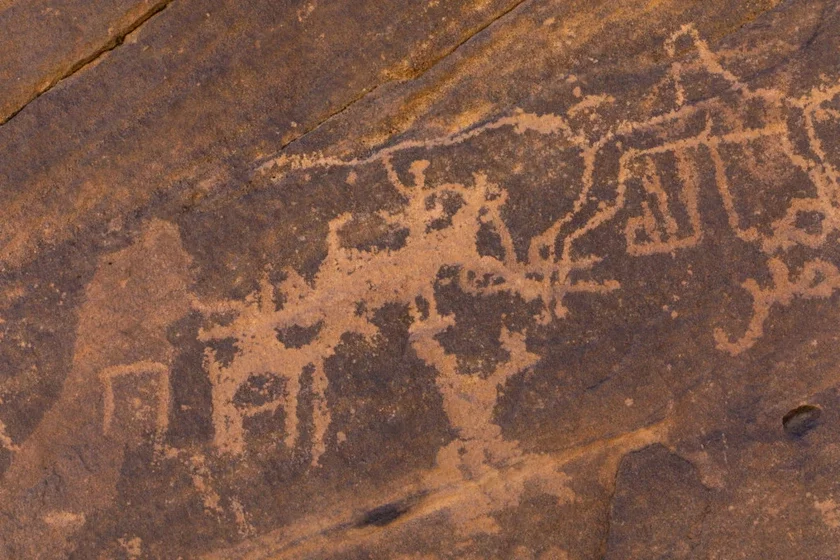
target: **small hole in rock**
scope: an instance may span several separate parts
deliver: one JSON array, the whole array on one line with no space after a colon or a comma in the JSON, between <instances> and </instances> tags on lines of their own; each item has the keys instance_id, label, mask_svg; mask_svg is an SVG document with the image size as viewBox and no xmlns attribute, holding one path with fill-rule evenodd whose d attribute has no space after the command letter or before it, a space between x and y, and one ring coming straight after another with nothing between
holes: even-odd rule
<instances>
[{"instance_id":1,"label":"small hole in rock","mask_svg":"<svg viewBox=\"0 0 840 560\"><path fill-rule=\"evenodd\" d=\"M802 436L817 426L822 412L819 407L812 405L802 405L791 410L783 417L782 422L785 432L793 436L798 437Z\"/></svg>"},{"instance_id":2,"label":"small hole in rock","mask_svg":"<svg viewBox=\"0 0 840 560\"><path fill-rule=\"evenodd\" d=\"M369 510L357 524L358 527L371 526L376 526L381 527L391 523L408 511L409 507L407 504L398 502L383 505Z\"/></svg>"}]
</instances>

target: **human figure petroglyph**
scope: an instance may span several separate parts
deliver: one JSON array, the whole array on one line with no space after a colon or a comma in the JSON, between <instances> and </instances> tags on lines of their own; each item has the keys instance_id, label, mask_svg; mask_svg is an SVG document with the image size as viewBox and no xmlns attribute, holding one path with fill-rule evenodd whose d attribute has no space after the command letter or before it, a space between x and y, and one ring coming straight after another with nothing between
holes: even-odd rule
<instances>
[{"instance_id":1,"label":"human figure petroglyph","mask_svg":"<svg viewBox=\"0 0 840 560\"><path fill-rule=\"evenodd\" d=\"M567 477L559 472L536 472L522 476L512 476L503 484L482 484L481 479L499 468L504 468L529 459L529 455L522 452L517 442L504 439L501 428L492 420L499 391L510 378L531 368L539 361L540 356L527 351L524 335L502 328L500 343L510 356L506 362L497 365L493 372L485 378L459 373L456 355L449 354L428 330L423 331L423 323L414 323L419 328L411 330L411 343L418 356L438 372L436 382L443 398L444 409L458 437L438 452L435 467L425 478L430 488L466 481L475 482L469 507L455 506L451 516L461 534L467 536L478 533L495 533L500 529L490 514L503 508L517 505L528 483L537 486L539 490L564 502L575 499L575 495L566 485ZM448 323L443 317L434 319L435 324Z\"/></svg>"},{"instance_id":2,"label":"human figure petroglyph","mask_svg":"<svg viewBox=\"0 0 840 560\"><path fill-rule=\"evenodd\" d=\"M562 264L574 259L577 266L599 263L598 255L573 255L576 242L591 232L618 219L625 219L624 234L627 254L636 258L697 248L707 236L699 207L700 173L711 164L716 193L726 215L728 225L737 238L756 247L767 259L768 267L795 246L818 250L840 229L840 174L818 131L819 122L840 124L840 109L833 106L840 98L840 83L818 85L801 97L791 97L778 89L751 86L727 68L692 25L685 25L666 41L665 50L673 60L663 81L673 85L672 109L641 121L616 120L592 139L586 120L575 117L588 111L593 117L599 109L616 103L610 95L587 95L563 114L536 115L521 110L447 136L423 140L406 140L376 151L367 156L345 159L313 155L281 156L260 164L259 171L272 173L276 180L293 171L331 167L356 168L378 162L387 167L395 156L409 150L429 150L455 146L492 131L509 128L517 134L551 135L559 145L577 147L584 162L579 191L573 211L531 241L527 264L505 258L505 269L533 278L540 262L549 263L553 274L563 277ZM801 172L814 189L814 196L790 198L785 215L774 219L764 230L749 223L738 201L737 189L755 187L736 184L729 175L729 150L738 149L750 150L761 145L782 165ZM765 313L756 299L753 315L743 336L726 336L718 329L713 332L718 349L737 355L751 347L762 336ZM608 147L618 147L621 152L613 195L593 201L594 169ZM807 264L824 272L815 281L825 286L809 297L828 297L835 291L829 278L836 274L835 264L814 260ZM808 143L807 152L794 142L791 119L800 114ZM572 218L588 213L586 224L565 234L556 255L557 238ZM712 91L694 102L690 87L699 75ZM758 108L763 120L757 127L748 125L745 115L748 105ZM660 165L676 167L676 185L666 185ZM818 229L800 226L802 216L819 215ZM705 123L702 129L691 133L691 122L698 119ZM678 205L688 221L680 223L674 212ZM788 305L792 300L780 293L775 303ZM749 171L758 177L763 171L754 163ZM636 207L628 203L637 188ZM554 315L561 317L564 311L560 302ZM618 282L602 286L616 289ZM653 135L654 141L637 139ZM687 53L676 61L681 49Z\"/></svg>"},{"instance_id":3,"label":"human figure petroglyph","mask_svg":"<svg viewBox=\"0 0 840 560\"><path fill-rule=\"evenodd\" d=\"M215 443L220 452L238 454L245 452L245 417L282 408L285 414L285 444L291 448L299 445L298 400L304 367L313 371L312 391L317 408L313 412L316 428L311 444L311 463L315 467L326 448L325 437L329 421L325 361L334 353L344 334L355 333L373 341L378 332L372 321L372 312L394 301L408 307L410 313L409 342L417 356L436 371L436 382L443 399L443 408L458 438L439 452L435 469L428 476L428 485L451 483L455 480L479 480L490 471L525 458L516 441L506 441L493 419L499 389L513 376L533 367L540 358L527 350L524 333L502 329L499 342L510 357L485 378L460 373L456 355L447 353L437 337L454 325L456 317L439 311L434 288L443 267L458 267L457 280L465 291L480 296L503 292L543 304L543 321L566 314L562 298L573 292L606 293L619 287L613 282L573 281L570 272L592 268L593 259L577 259L564 252L557 256L552 241L560 227L553 223L546 234L534 238L529 260L519 261L500 212L506 201L506 192L480 175L474 175L472 185L449 183L433 185L426 178L427 160L414 161L408 170L414 181L410 186L402 181L388 158L382 162L391 183L408 201L398 214L381 213L381 219L409 230L402 248L366 251L342 246L341 230L353 217L346 213L329 222L326 258L311 283L290 270L278 287L283 296L278 310L273 285L264 277L260 290L243 303L194 304L206 313L235 313L233 320L201 332L200 338L208 342L233 337L238 351L226 366L211 348L206 351L206 364L213 388ZM497 528L490 514L505 505L515 505L529 483L562 500L572 499L561 473L516 476L510 485L479 485L470 515L458 517L463 533L494 532ZM258 407L248 407L235 403L235 392L258 375L273 375L284 380L286 391ZM491 224L499 234L504 255L499 258L479 254L476 240L482 224ZM312 340L296 347L278 340L277 331L295 327L315 330ZM443 195L456 195L462 203L442 227L433 227L446 213L441 201ZM565 215L561 226L572 218Z\"/></svg>"}]
</instances>

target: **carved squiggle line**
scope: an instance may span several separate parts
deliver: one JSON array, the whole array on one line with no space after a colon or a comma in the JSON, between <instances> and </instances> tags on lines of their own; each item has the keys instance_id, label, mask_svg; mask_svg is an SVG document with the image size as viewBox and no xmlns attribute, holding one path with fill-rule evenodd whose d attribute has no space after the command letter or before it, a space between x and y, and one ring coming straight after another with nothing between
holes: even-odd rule
<instances>
[{"instance_id":1,"label":"carved squiggle line","mask_svg":"<svg viewBox=\"0 0 840 560\"><path fill-rule=\"evenodd\" d=\"M718 347L734 355L740 354L752 346L764 333L764 326L773 305L789 305L796 296L804 299L827 298L840 288L840 271L832 264L819 259L806 262L797 278L793 280L786 264L778 258L771 258L768 263L772 279L770 288L762 288L754 279L748 279L743 285L753 298L753 315L744 335L734 341L721 329L715 329L714 334Z\"/></svg>"},{"instance_id":2,"label":"carved squiggle line","mask_svg":"<svg viewBox=\"0 0 840 560\"><path fill-rule=\"evenodd\" d=\"M542 134L560 134L577 145L585 143L582 137L574 133L565 119L554 114L537 115L519 110L513 115L505 116L470 129L427 140L405 140L391 146L379 149L368 156L345 159L330 157L311 158L306 156L290 156L285 154L262 163L257 169L258 173L271 171L275 168L288 168L292 170L337 167L355 167L382 161L397 153L411 149L429 149L454 146L491 131L511 126L519 135L529 130Z\"/></svg>"},{"instance_id":3,"label":"carved squiggle line","mask_svg":"<svg viewBox=\"0 0 840 560\"><path fill-rule=\"evenodd\" d=\"M458 145L487 132L511 126L519 134L530 131L546 134L561 134L574 144L583 148L588 144L583 134L574 132L566 120L555 114L538 115L518 109L513 115L503 116L483 124L447 135L424 140L407 140L377 150L368 156L345 159L334 157L311 157L304 155L282 155L268 159L257 166L256 173L262 173L285 167L294 170L335 167L354 167L380 161L402 151L410 149L428 149ZM731 89L755 96L765 95L765 90L752 90L730 71L726 70L693 25L685 24L666 41L666 50L672 58L676 55L675 42L681 36L687 36L691 38L700 56L701 62L710 73L720 75L730 83ZM602 144L617 136L656 126L670 120L688 116L701 110L717 99L704 100L690 106L684 106L685 95L679 77L682 67L679 62L673 62L671 71L678 89L677 98L678 108L644 121L621 123L598 142ZM567 109L567 114L573 116L579 112L597 107L602 104L615 101L611 96L601 94L588 96ZM778 94L772 90L766 90L771 94Z\"/></svg>"}]
</instances>

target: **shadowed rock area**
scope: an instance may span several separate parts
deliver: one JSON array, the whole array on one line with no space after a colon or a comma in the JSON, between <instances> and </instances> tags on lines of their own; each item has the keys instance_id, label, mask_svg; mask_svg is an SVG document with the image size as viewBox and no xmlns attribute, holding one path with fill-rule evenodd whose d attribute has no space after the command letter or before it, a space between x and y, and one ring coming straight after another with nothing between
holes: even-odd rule
<instances>
[{"instance_id":1,"label":"shadowed rock area","mask_svg":"<svg viewBox=\"0 0 840 560\"><path fill-rule=\"evenodd\" d=\"M840 554L840 4L835 0L634 0L292 1L30 2L0 0L0 78L0 419L0 559L517 559L836 559Z\"/></svg>"}]
</instances>

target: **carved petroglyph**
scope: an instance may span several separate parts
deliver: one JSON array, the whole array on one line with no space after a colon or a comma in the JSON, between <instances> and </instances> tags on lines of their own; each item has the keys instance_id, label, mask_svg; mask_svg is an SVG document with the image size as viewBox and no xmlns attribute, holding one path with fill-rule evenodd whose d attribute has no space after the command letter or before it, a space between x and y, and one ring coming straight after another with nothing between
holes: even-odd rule
<instances>
[{"instance_id":1,"label":"carved petroglyph","mask_svg":"<svg viewBox=\"0 0 840 560\"><path fill-rule=\"evenodd\" d=\"M414 321L411 330L412 342L420 357L439 371L450 371L447 383L454 383L453 357L445 355L434 338L453 324L453 317L439 314L434 294L437 275L444 266L459 267L463 289L476 294L509 292L529 301L540 300L545 306L544 320L565 314L561 300L569 292L607 292L618 287L616 282L577 282L570 279L570 271L590 269L596 260L554 259L552 246L545 257L535 248L530 251L534 261L517 262L510 234L501 218L500 210L506 200L506 192L477 174L471 187L459 184L427 185L425 174L428 161L415 161L410 170L415 182L411 187L402 183L388 158L381 160L394 187L409 201L402 211L394 216L382 211L381 219L409 230L403 247L397 250L365 251L342 246L340 230L354 218L347 213L331 221L327 238L327 257L310 285L291 269L279 287L284 296L281 308L277 311L273 286L264 279L262 289L244 303L196 304L207 313L235 311L236 317L228 325L211 327L200 334L202 341L235 338L238 352L229 365L222 364L212 349L206 352L206 362L213 388L215 443L220 450L241 453L244 449L243 418L282 407L286 424L285 444L292 448L298 443L298 396L304 368L311 368L314 403L315 434L312 439L312 461L314 466L325 449L324 439L330 419L326 399L327 379L323 365L346 333L355 333L371 339L378 331L371 321L372 313L387 303L400 303L410 307ZM237 391L256 376L280 377L285 383L284 393L257 406L245 407L234 402ZM492 224L500 235L505 252L503 260L479 254L476 241L481 224ZM312 340L298 347L290 347L278 339L278 332L292 328L317 329ZM430 227L445 212L441 200L444 195L457 196L462 204L444 228ZM496 385L490 382L484 407L493 408ZM551 230L534 241L546 246L553 237ZM458 407L450 406L453 415Z\"/></svg>"},{"instance_id":2,"label":"carved petroglyph","mask_svg":"<svg viewBox=\"0 0 840 560\"><path fill-rule=\"evenodd\" d=\"M145 374L151 374L158 377L158 402L155 419L156 429L159 436L163 434L168 426L170 402L170 390L169 367L162 363L150 361L140 361L133 364L109 367L101 371L99 375L104 387L104 394L103 433L108 434L113 420L115 409L114 391L113 384L115 378L126 376L139 376Z\"/></svg>"},{"instance_id":3,"label":"carved petroglyph","mask_svg":"<svg viewBox=\"0 0 840 560\"><path fill-rule=\"evenodd\" d=\"M748 279L743 286L753 298L753 314L745 334L738 341L731 341L721 329L715 330L714 334L718 347L735 354L739 353L753 344L763 333L763 326L774 305L788 306L795 297L804 299L827 298L840 288L840 273L835 265L822 260L816 259L806 262L797 276L793 278L788 267L780 258L770 258L768 265L772 278L772 286L763 289L754 279Z\"/></svg>"},{"instance_id":4,"label":"carved petroglyph","mask_svg":"<svg viewBox=\"0 0 840 560\"><path fill-rule=\"evenodd\" d=\"M531 241L527 264L507 256L502 266L507 274L515 273L525 289L519 294L541 289L521 279L541 274L539 263L547 263L563 284L570 269L599 263L598 255L578 256L572 265L573 244L585 235L620 218L625 220L624 231L627 254L635 258L696 248L704 241L704 222L699 203L702 171L710 170L730 228L737 238L756 247L767 259L768 268L778 267L792 247L819 249L840 229L840 175L818 130L820 123L840 125L840 84L819 85L802 97L791 97L773 88L752 88L727 68L691 24L684 26L667 40L665 50L674 59L682 45L688 54L672 63L664 81L673 87L672 110L638 121L617 121L590 142L585 118L579 131L573 125L581 112L589 114L590 129L599 109L616 103L609 95L589 95L567 110L566 115L537 115L518 110L513 114L441 138L403 141L365 156L345 160L317 155L281 155L262 164L259 169L277 178L297 170L335 167L354 168L379 162L389 168L394 155L411 150L427 150L458 145L491 131L509 127L519 134L555 135L562 146L577 146L584 161L578 198L571 213ZM788 305L794 297L828 298L837 287L835 278L840 274L834 264L818 259L806 263L796 289L762 289L762 297L754 299L753 315L744 334L733 337L716 328L713 335L719 349L736 355L748 349L762 336L769 305ZM753 152L759 148L773 160L776 167L799 173L813 186L814 196L789 198L786 213L761 226L751 224L740 203L738 191L769 188L761 184L772 180L773 171L758 163ZM561 229L592 206L593 173L607 147L616 147L621 151L613 196L600 200L585 225L565 234L559 254L554 252ZM702 83L722 83L713 94L693 103L688 101L690 81L699 75ZM754 184L741 184L732 177L732 168L740 152ZM800 114L809 145L805 151L795 143L791 119ZM762 123L748 126L746 115L750 107L762 115ZM706 125L697 133L686 133L694 120L702 119ZM756 280L746 280L743 287L752 295L756 295ZM563 317L562 297L556 299L555 316ZM603 284L598 292L616 289L618 281ZM654 135L653 145L646 145L636 137ZM802 224L815 216L820 224L808 226ZM395 173L391 170L392 183L399 185ZM806 281L817 283L807 288L801 284ZM540 297L547 302L544 285Z\"/></svg>"},{"instance_id":5,"label":"carved petroglyph","mask_svg":"<svg viewBox=\"0 0 840 560\"><path fill-rule=\"evenodd\" d=\"M671 54L677 39L687 37L693 41L700 66L707 72L726 81L744 104L752 102L762 109L765 121L762 127L750 128L726 105L713 99L694 106L706 105L707 127L697 137L656 146L657 151L685 149L704 150L713 163L715 183L731 229L740 240L757 245L766 256L768 269L772 278L772 287L762 288L755 279L747 279L742 285L753 298L753 313L744 334L734 339L719 328L713 332L719 349L736 355L748 349L763 335L765 322L773 305L789 305L794 298L828 298L840 287L840 273L834 264L818 258L806 260L794 281L784 260L786 250L798 246L819 250L840 227L838 212L840 205L838 174L826 155L813 123L815 118L826 119L833 115L822 106L840 93L840 86L818 86L801 98L791 98L774 89L752 89L725 68L693 28L687 26L674 35L668 47ZM723 151L734 147L746 150L749 172L760 183L767 175L748 150L758 147L776 157L780 164L799 171L810 180L816 196L791 198L784 215L771 223L769 232L763 232L756 226L744 226L747 216L738 210ZM801 111L812 154L801 153L793 143L788 114L794 109ZM671 71L678 93L677 105L685 103L681 81L685 66L675 63ZM811 230L800 224L800 219L809 215L819 216L819 224ZM696 200L696 187L687 188L694 183L687 181L683 194ZM646 215L639 223L651 230L653 220ZM712 127L730 130L724 133L711 134ZM692 175L687 169L679 174L684 181ZM662 249L671 250L679 247L663 244ZM657 242L656 231L648 236ZM695 231L699 232L699 220L691 219L698 227ZM659 212L667 217L663 207ZM628 237L628 251L632 247Z\"/></svg>"},{"instance_id":6,"label":"carved petroglyph","mask_svg":"<svg viewBox=\"0 0 840 560\"><path fill-rule=\"evenodd\" d=\"M652 154L644 152L630 152L629 160L636 160L644 167L641 174L645 192L653 198L652 206L647 200L642 201L642 215L628 218L625 230L625 236L628 254L637 256L671 252L697 246L703 237L698 201L699 189L697 174L687 152L683 150L678 150L673 153L680 178L685 182L683 188L679 190L679 202L682 203L690 219L691 234L679 236L680 228L671 209L672 202L662 184L662 180L655 165ZM661 216L661 223L657 220L654 210ZM621 164L632 165L634 162L627 164L623 158Z\"/></svg>"},{"instance_id":7,"label":"carved petroglyph","mask_svg":"<svg viewBox=\"0 0 840 560\"><path fill-rule=\"evenodd\" d=\"M378 332L371 315L388 303L404 304L411 314L410 345L418 357L435 370L445 412L458 438L438 452L437 465L427 476L428 486L478 479L529 458L514 441L506 441L493 419L499 390L511 377L534 366L540 358L526 349L526 332L502 331L499 343L510 357L486 377L460 373L457 356L447 353L438 337L454 326L455 316L440 312L434 292L442 269L455 269L458 288L477 297L504 293L538 305L535 323L546 324L566 317L565 297L572 293L608 294L621 288L618 279L592 280L594 270L609 270L604 256L585 250L581 241L594 231L617 226L629 257L641 258L696 249L712 236L700 200L710 184L733 237L762 254L772 280L768 286L747 278L742 286L752 298L752 314L743 333L735 336L717 327L712 334L718 348L734 355L746 350L763 336L764 324L774 306L788 306L796 299L828 298L840 287L837 265L812 254L795 267L788 257L793 247L819 250L840 230L838 175L815 123L833 122L840 113L830 105L840 93L840 85L818 87L795 99L775 89L752 88L725 67L693 27L685 25L664 46L672 58L687 44L689 53L672 63L662 83L671 85L670 110L640 121L605 120L617 101L607 94L585 96L576 88L577 103L563 115L537 115L522 110L441 138L403 141L363 157L343 159L312 154L278 157L259 166L278 180L287 173L343 167L354 184L366 166L379 167L405 203L397 211L376 214L385 224L408 232L398 248L364 250L345 246L342 232L358 217L345 213L329 221L325 260L309 282L290 269L277 287L265 276L258 291L243 301L193 302L215 325L202 330L199 338L208 343L204 362L212 384L214 443L219 452L238 456L247 452L245 419L259 414L283 412L285 446L301 447L301 390L310 392L314 428L308 442L312 467L326 451L330 420L326 363L347 335L360 335L373 344ZM417 159L408 167L409 184L404 182L396 161L405 154L459 146L489 132L504 129L519 135L551 136L556 146L576 152L581 162L577 193L570 210L528 241L523 258L515 249L513 235L502 216L509 193L478 171L467 184L428 180L429 160ZM459 512L463 533L496 531L492 512L518 502L527 482L562 500L573 499L559 472L524 478L499 492L478 490L469 511ZM784 211L756 222L763 209L745 206L743 190L757 188L733 172L737 162L760 189L771 189L779 173L757 160L757 150L788 174L799 173L813 193L786 199ZM480 227L491 226L503 248L499 256L482 255L477 248ZM619 155L614 177L606 183L595 176L610 152ZM721 83L715 94L697 97L691 82L699 75L704 83ZM792 122L797 114L804 123L807 151L793 139ZM221 356L212 344L232 339L236 350L232 358ZM244 402L237 395L255 385L261 397ZM282 333L295 329L308 334L303 341L291 342ZM747 118L748 107L762 115L755 123ZM803 219L817 216L818 227L803 225ZM445 207L446 199L459 201L455 210Z\"/></svg>"},{"instance_id":8,"label":"carved petroglyph","mask_svg":"<svg viewBox=\"0 0 840 560\"><path fill-rule=\"evenodd\" d=\"M0 557L4 557L5 547L19 547L8 553L8 558L60 558L85 519L109 507L117 494L124 456L148 440L147 425L152 424L160 437L168 422L169 402L169 363L174 351L167 337L167 328L189 311L190 258L183 249L177 227L157 219L146 226L131 246L103 256L85 292L85 300L80 309L72 363L59 397L32 434L21 444L0 484L0 501L5 515L0 515L0 534L9 541L0 542ZM135 412L149 410L147 422L139 422Z\"/></svg>"},{"instance_id":9,"label":"carved petroglyph","mask_svg":"<svg viewBox=\"0 0 840 560\"><path fill-rule=\"evenodd\" d=\"M490 514L503 508L517 505L528 483L534 485L542 492L551 495L564 502L573 500L576 496L566 485L567 478L563 473L550 471L537 471L529 475L509 477L505 484L482 484L481 478L498 469L527 459L516 442L503 439L500 427L492 421L499 389L513 376L535 365L540 357L527 351L524 335L502 329L501 344L511 357L506 363L499 364L493 373L486 377L464 375L458 372L456 356L446 353L434 337L421 334L411 341L419 357L438 370L437 385L443 397L444 409L459 438L438 451L435 469L427 476L427 486L436 487L466 481L476 481L468 504L458 504L448 508L460 533L465 536L476 533L495 533L500 529Z\"/></svg>"},{"instance_id":10,"label":"carved petroglyph","mask_svg":"<svg viewBox=\"0 0 840 560\"><path fill-rule=\"evenodd\" d=\"M357 317L340 326L322 324L327 313L304 310L307 299L314 297L311 287L296 273L291 270L282 286L287 296L283 309L277 312L271 284L264 280L260 292L247 300L237 311L237 318L228 325L214 327L201 333L200 338L206 341L235 338L238 354L228 366L220 362L215 351L208 349L205 353L205 363L212 383L213 413L216 446L223 451L238 454L244 452L244 434L243 419L264 412L273 412L281 406L284 412L286 437L283 442L292 449L298 442L298 398L301 388L301 378L305 368L312 367L313 416L315 427L312 445L312 460L315 464L324 449L324 439L329 420L329 411L324 400L327 383L323 362L332 355L344 332L371 332ZM237 391L256 376L278 377L285 382L282 395L267 395L264 403L243 406L234 402ZM287 346L278 337L279 331L294 326L318 329L315 339L302 347Z\"/></svg>"}]
</instances>

